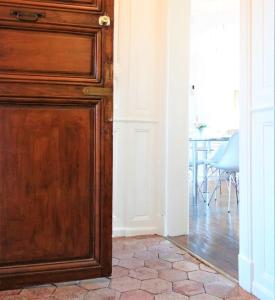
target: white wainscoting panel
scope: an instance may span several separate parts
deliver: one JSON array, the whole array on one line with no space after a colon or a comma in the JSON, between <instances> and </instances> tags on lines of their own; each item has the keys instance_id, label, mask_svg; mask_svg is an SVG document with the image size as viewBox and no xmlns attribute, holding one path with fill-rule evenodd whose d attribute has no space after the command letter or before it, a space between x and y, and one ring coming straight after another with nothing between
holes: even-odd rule
<instances>
[{"instance_id":1,"label":"white wainscoting panel","mask_svg":"<svg viewBox=\"0 0 275 300\"><path fill-rule=\"evenodd\" d=\"M253 273L252 291L259 299L268 300L275 300L275 216L274 175L274 137L275 133L274 128L275 99L274 92L274 0L252 0L252 16L251 21L252 35L251 33L252 41L251 57L252 67L252 92L250 113L251 125L251 175L252 227L252 239L251 243L252 247Z\"/></svg>"},{"instance_id":2,"label":"white wainscoting panel","mask_svg":"<svg viewBox=\"0 0 275 300\"><path fill-rule=\"evenodd\" d=\"M113 236L128 236L133 235L163 233L163 219L162 206L164 194L163 189L164 171L163 153L165 149L163 142L163 124L165 107L165 74L163 70L165 66L165 33L162 29L164 21L163 14L163 6L164 0L115 0L115 39L114 76L115 80L114 105L114 178L113 193L114 197L113 222Z\"/></svg>"},{"instance_id":3,"label":"white wainscoting panel","mask_svg":"<svg viewBox=\"0 0 275 300\"><path fill-rule=\"evenodd\" d=\"M252 65L252 105L254 109L263 108L269 106L274 106L274 0L253 0L252 3Z\"/></svg>"},{"instance_id":4,"label":"white wainscoting panel","mask_svg":"<svg viewBox=\"0 0 275 300\"><path fill-rule=\"evenodd\" d=\"M152 122L147 122L117 121L115 125L114 134L115 145L114 160L114 236L126 236L148 234L160 233L162 219L159 192L160 183L159 164L157 152L157 133L158 123Z\"/></svg>"},{"instance_id":5,"label":"white wainscoting panel","mask_svg":"<svg viewBox=\"0 0 275 300\"><path fill-rule=\"evenodd\" d=\"M253 252L254 270L253 289L254 293L262 299L274 299L275 281L275 262L274 258L275 244L275 238L274 231L275 227L274 218L275 214L274 182L274 109L268 109L263 111L254 111L252 118L252 181L252 217L254 221L252 224Z\"/></svg>"}]
</instances>

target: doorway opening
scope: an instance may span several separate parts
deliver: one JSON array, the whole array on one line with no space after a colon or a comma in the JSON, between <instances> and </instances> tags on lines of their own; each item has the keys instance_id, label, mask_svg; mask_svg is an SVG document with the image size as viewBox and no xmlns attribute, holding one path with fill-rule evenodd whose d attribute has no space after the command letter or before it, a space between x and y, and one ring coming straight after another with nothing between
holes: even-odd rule
<instances>
[{"instance_id":1,"label":"doorway opening","mask_svg":"<svg viewBox=\"0 0 275 300\"><path fill-rule=\"evenodd\" d=\"M220 270L234 278L238 279L239 227L239 181L238 177L239 169L238 160L239 102L240 70L240 0L191 0L191 28L190 43L191 47L190 64L189 126L189 143L190 147L189 164L189 235L172 238L176 243L186 248Z\"/></svg>"}]
</instances>

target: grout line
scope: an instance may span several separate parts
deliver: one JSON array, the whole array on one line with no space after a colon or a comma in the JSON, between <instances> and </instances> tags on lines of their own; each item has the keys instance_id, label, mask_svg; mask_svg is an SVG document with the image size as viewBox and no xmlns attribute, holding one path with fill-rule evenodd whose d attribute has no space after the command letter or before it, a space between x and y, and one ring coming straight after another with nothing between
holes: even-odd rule
<instances>
[{"instance_id":1,"label":"grout line","mask_svg":"<svg viewBox=\"0 0 275 300\"><path fill-rule=\"evenodd\" d=\"M197 259L201 262L207 266L208 266L216 271L230 280L238 284L239 284L239 281L235 278L230 275L224 271L213 265L198 255L193 252L189 249L183 246L179 243L173 240L172 238L168 237L164 237L165 239L169 241L175 245L179 248L185 251L192 256Z\"/></svg>"}]
</instances>

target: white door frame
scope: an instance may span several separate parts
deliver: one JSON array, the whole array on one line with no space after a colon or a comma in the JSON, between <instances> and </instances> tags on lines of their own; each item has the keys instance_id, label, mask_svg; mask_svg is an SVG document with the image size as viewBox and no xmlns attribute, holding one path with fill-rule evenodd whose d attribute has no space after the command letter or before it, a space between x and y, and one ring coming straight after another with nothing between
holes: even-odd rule
<instances>
[{"instance_id":1,"label":"white door frame","mask_svg":"<svg viewBox=\"0 0 275 300\"><path fill-rule=\"evenodd\" d=\"M243 288L250 292L252 291L253 269L252 246L252 220L251 185L251 121L251 117L250 113L251 105L251 0L241 0L241 60L241 72L240 77L241 81L240 86L240 187L240 215L239 240L239 281Z\"/></svg>"},{"instance_id":2,"label":"white door frame","mask_svg":"<svg viewBox=\"0 0 275 300\"><path fill-rule=\"evenodd\" d=\"M190 0L167 0L167 86L166 130L166 185L165 234L172 236L184 235L189 233L189 212L188 161L189 143L188 139L189 131L189 124L188 120L189 116L188 106L189 98L189 64L191 12L190 7Z\"/></svg>"},{"instance_id":3,"label":"white door frame","mask_svg":"<svg viewBox=\"0 0 275 300\"><path fill-rule=\"evenodd\" d=\"M167 118L167 124L166 143L167 147L166 158L166 172L167 176L166 183L166 235L172 235L188 234L189 229L188 180L188 121L188 73L190 16L190 0L168 0L168 40L167 59L168 63ZM252 144L253 122L252 118L254 110L261 109L253 106L252 83L252 33L253 16L252 7L255 7L254 12L265 5L257 0L240 0L241 6L241 64L240 133L240 235L239 270L239 283L244 289L257 295L262 299L271 299L275 293L272 293L271 281L275 279L273 274L268 272L269 268L260 268L259 280L255 279L256 266L262 262L255 260L255 246L253 242L255 238L255 225L253 225L257 220L253 216L252 208L253 204L252 184L253 174L252 149L256 145ZM274 111L274 103L269 103L266 107L261 108ZM256 249L259 253L257 259L266 254ZM270 254L270 244L266 253ZM271 257L271 263L275 259ZM264 35L263 30L260 34ZM268 201L272 201L272 197Z\"/></svg>"}]
</instances>

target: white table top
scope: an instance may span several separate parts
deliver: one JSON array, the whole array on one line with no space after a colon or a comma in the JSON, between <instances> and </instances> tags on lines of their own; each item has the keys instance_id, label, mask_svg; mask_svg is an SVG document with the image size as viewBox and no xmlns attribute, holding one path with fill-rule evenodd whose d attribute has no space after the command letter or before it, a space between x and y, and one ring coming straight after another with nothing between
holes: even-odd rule
<instances>
[{"instance_id":1,"label":"white table top","mask_svg":"<svg viewBox=\"0 0 275 300\"><path fill-rule=\"evenodd\" d=\"M223 136L219 137L215 136L203 136L199 137L195 136L194 137L190 137L189 140L191 142L213 142L218 141L216 142L220 141L220 142L224 141L228 141L230 138L230 136Z\"/></svg>"}]
</instances>

